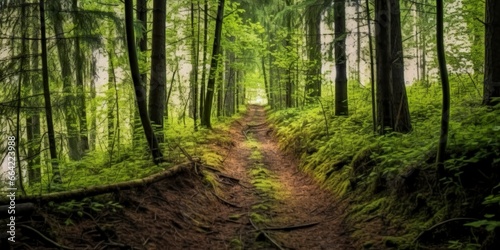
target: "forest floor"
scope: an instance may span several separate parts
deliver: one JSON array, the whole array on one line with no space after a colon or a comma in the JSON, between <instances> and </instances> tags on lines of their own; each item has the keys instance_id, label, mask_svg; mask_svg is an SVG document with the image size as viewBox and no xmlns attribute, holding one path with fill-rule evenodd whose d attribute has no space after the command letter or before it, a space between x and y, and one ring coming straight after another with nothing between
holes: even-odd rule
<instances>
[{"instance_id":1,"label":"forest floor","mask_svg":"<svg viewBox=\"0 0 500 250\"><path fill-rule=\"evenodd\" d=\"M250 105L244 116L232 124L229 130L231 143L209 143L213 150L224 156L221 168L195 168L140 190L123 191L103 198L118 201L123 207L117 213L105 208L97 213L83 213L66 216L71 222L43 207L25 223L30 226L21 228L14 249L50 249L64 246L70 249L354 249L347 229L342 223L343 205L309 176L298 169L294 157L281 152L267 122L264 107ZM45 238L54 239L58 243L51 243ZM43 232L41 237L37 232Z\"/></svg>"}]
</instances>

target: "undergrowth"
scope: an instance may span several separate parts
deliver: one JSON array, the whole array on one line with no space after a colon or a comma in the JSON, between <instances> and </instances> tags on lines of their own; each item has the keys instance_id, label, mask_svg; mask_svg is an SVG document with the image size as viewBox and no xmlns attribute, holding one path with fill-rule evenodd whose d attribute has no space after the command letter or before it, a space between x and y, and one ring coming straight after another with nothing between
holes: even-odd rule
<instances>
[{"instance_id":1,"label":"undergrowth","mask_svg":"<svg viewBox=\"0 0 500 250\"><path fill-rule=\"evenodd\" d=\"M352 234L364 247L409 249L419 247L445 246L456 249L460 245L470 249L489 248L499 242L494 240L499 228L500 206L500 107L488 108L480 105L481 98L476 86L466 86L452 77L452 104L449 140L445 167L450 173L448 177L438 180L435 173L435 160L440 129L441 92L439 85L425 86L416 84L407 88L413 131L407 134L392 133L382 136L374 135L371 114L370 89L359 85L350 87L349 100L350 115L346 117L335 117L331 98L322 99L324 110L318 105L302 109L296 108L273 112L270 117L282 149L292 153L300 159L302 169L312 175L341 199L351 200L345 221L354 228Z\"/></svg>"},{"instance_id":2,"label":"undergrowth","mask_svg":"<svg viewBox=\"0 0 500 250\"><path fill-rule=\"evenodd\" d=\"M256 141L251 133L247 135L246 145L252 150L249 158L251 166L249 173L251 177L251 182L260 198L261 201L251 206L250 220L257 225L261 224L265 224L270 221L269 212L274 205L272 201L279 199L279 195L280 185L273 177L272 173L267 168L263 162L262 148L258 141ZM255 234L255 240L251 248L260 249L269 248L270 246L262 232L260 232Z\"/></svg>"},{"instance_id":3,"label":"undergrowth","mask_svg":"<svg viewBox=\"0 0 500 250\"><path fill-rule=\"evenodd\" d=\"M113 150L96 150L89 152L79 161L61 160L59 164L63 180L62 184L51 183L50 179L43 179L38 183L25 188L28 195L41 194L58 191L63 191L100 185L110 184L134 179L143 178L187 161L191 158L216 167L220 165L224 157L220 152L216 152L209 145L213 144L224 145L229 145L233 142L226 132L233 121L241 117L241 112L231 117L221 117L213 120L213 130L206 129L198 126L195 132L192 120L186 119L188 123L174 122L167 125L163 132L165 139L160 145L166 162L156 165L153 162L149 153L146 139L143 135L138 140L121 145L115 145ZM210 175L206 175L207 182L212 184L216 182L210 179ZM241 106L240 111L245 112L245 107ZM49 170L41 168L42 172Z\"/></svg>"}]
</instances>

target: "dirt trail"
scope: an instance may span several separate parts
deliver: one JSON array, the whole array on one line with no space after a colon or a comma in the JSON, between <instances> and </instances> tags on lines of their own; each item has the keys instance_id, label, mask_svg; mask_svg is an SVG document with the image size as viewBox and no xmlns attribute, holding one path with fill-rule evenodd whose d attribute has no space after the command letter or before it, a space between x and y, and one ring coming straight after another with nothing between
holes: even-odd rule
<instances>
[{"instance_id":1,"label":"dirt trail","mask_svg":"<svg viewBox=\"0 0 500 250\"><path fill-rule=\"evenodd\" d=\"M235 186L225 190L225 195L231 203L238 204L241 208L235 209L234 213L240 211L244 215L239 220L244 226L238 230L237 238L245 249L265 248L302 249L354 249L346 236L338 218L339 210L334 198L324 190L308 176L298 169L293 157L282 153L278 148L277 144L267 123L264 107L250 105L246 114L242 120L231 127L230 132L235 144L224 163L224 172L239 179L245 188ZM272 230L263 230L263 234L255 229L272 228ZM244 224L245 220L251 223Z\"/></svg>"},{"instance_id":2,"label":"dirt trail","mask_svg":"<svg viewBox=\"0 0 500 250\"><path fill-rule=\"evenodd\" d=\"M230 143L217 142L209 146L225 157L220 170L200 166L187 169L175 176L142 188L103 196L101 201L104 205L113 200L124 207L114 213L109 205L97 211L87 208L82 210L77 207L71 212L57 212L57 207L62 206L68 209L68 205L42 206L33 216L25 217L15 223L20 226L13 249L56 249L65 246L70 249L265 249L354 249L341 223L337 201L327 192L322 190L310 177L298 170L292 156L281 153L267 123L264 108L259 106L249 106L244 118L234 122L229 131Z\"/></svg>"}]
</instances>

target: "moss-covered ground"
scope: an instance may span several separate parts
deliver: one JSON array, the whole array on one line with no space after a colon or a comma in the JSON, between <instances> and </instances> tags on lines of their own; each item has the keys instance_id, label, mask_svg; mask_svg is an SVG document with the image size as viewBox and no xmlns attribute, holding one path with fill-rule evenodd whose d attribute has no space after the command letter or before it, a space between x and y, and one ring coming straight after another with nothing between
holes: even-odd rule
<instances>
[{"instance_id":1,"label":"moss-covered ground","mask_svg":"<svg viewBox=\"0 0 500 250\"><path fill-rule=\"evenodd\" d=\"M325 111L317 106L276 111L272 113L269 120L273 125L282 149L295 155L300 160L300 168L313 176L340 199L348 204L343 216L359 248L382 249L388 248L403 249L424 248L431 249L449 248L456 249L497 249L500 211L500 107L485 107L481 105L481 97L473 86L467 87L452 78L452 104L449 140L445 165L448 174L443 178L437 178L435 159L440 129L440 86L423 86L417 84L408 88L408 93L413 129L410 133L404 134L393 132L383 136L374 134L371 116L370 89L362 86L351 86L349 93L350 116L333 116L333 100L326 98L322 100Z\"/></svg>"}]
</instances>

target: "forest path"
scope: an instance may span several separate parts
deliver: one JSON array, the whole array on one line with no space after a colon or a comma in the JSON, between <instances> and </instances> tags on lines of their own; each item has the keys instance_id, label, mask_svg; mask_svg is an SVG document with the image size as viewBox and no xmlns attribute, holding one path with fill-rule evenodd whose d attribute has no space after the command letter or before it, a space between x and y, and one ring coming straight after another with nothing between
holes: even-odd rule
<instances>
[{"instance_id":1,"label":"forest path","mask_svg":"<svg viewBox=\"0 0 500 250\"><path fill-rule=\"evenodd\" d=\"M344 233L339 216L340 212L334 197L322 188L306 174L298 170L296 162L292 156L287 155L280 151L270 128L266 121L266 113L263 106L249 105L248 110L242 119L236 122L231 126L230 131L234 146L228 151L228 155L223 164L223 172L240 180L240 185L235 185L230 188L223 188L223 195L232 205L237 204L229 216L242 225L233 236L232 245L236 244L245 249L353 249Z\"/></svg>"},{"instance_id":2,"label":"forest path","mask_svg":"<svg viewBox=\"0 0 500 250\"><path fill-rule=\"evenodd\" d=\"M36 214L17 221L15 225L24 223L41 232L50 232L49 236L59 243L51 243L26 228L17 232L14 249L49 249L60 248L59 244L74 249L136 249L140 250L191 249L354 249L343 225L339 203L329 192L324 190L308 175L298 170L294 157L281 152L267 122L264 107L251 105L243 117L233 123L228 131L214 129L215 133L230 133L222 139L210 140L201 147L209 147L223 157L220 169L207 166L198 168L185 168L174 176L141 188L126 190L97 199L98 204L109 204L96 211L85 207L86 203L74 201L66 204L42 206ZM115 211L110 202L118 203L122 208Z\"/></svg>"}]
</instances>

